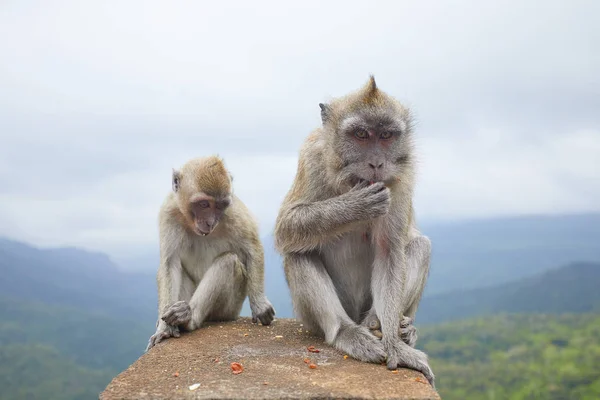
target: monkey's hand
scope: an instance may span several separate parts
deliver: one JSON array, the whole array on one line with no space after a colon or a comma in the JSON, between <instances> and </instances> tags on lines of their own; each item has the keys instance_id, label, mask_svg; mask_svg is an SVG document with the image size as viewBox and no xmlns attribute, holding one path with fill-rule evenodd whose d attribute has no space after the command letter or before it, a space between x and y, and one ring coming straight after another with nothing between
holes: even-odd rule
<instances>
[{"instance_id":1,"label":"monkey's hand","mask_svg":"<svg viewBox=\"0 0 600 400\"><path fill-rule=\"evenodd\" d=\"M360 219L372 219L385 214L389 211L390 201L391 201L390 190L385 186L383 182L377 182L370 185L368 182L364 181L355 186L349 191L342 195L347 205L349 212L356 212Z\"/></svg>"},{"instance_id":2,"label":"monkey's hand","mask_svg":"<svg viewBox=\"0 0 600 400\"><path fill-rule=\"evenodd\" d=\"M275 311L272 305L267 298L263 296L259 301L255 301L250 303L252 314L252 323L257 323L259 319L262 325L270 325L273 320L275 315Z\"/></svg>"},{"instance_id":3,"label":"monkey's hand","mask_svg":"<svg viewBox=\"0 0 600 400\"><path fill-rule=\"evenodd\" d=\"M192 314L191 308L188 303L184 301L177 301L170 306L161 317L161 318L166 324L174 326L178 326L187 324L191 320Z\"/></svg>"},{"instance_id":4,"label":"monkey's hand","mask_svg":"<svg viewBox=\"0 0 600 400\"><path fill-rule=\"evenodd\" d=\"M421 351L410 347L403 341L398 339L384 337L382 341L387 355L387 368L391 370L399 368L408 368L416 370L422 373L428 380L431 385L435 388L434 380L435 380L434 374L429 365L427 355Z\"/></svg>"},{"instance_id":5,"label":"monkey's hand","mask_svg":"<svg viewBox=\"0 0 600 400\"><path fill-rule=\"evenodd\" d=\"M150 337L146 350L146 352L156 345L162 341L171 337L175 337L176 338L180 337L180 332L177 326L166 325L165 323L160 324L155 333L155 334Z\"/></svg>"},{"instance_id":6,"label":"monkey's hand","mask_svg":"<svg viewBox=\"0 0 600 400\"><path fill-rule=\"evenodd\" d=\"M403 342L404 342L413 348L415 346L418 336L416 327L413 324L413 319L405 316L401 319L400 326L399 335ZM381 331L381 324L378 317L373 313L371 313L363 320L362 325L365 326L371 330L372 334L380 339L384 336Z\"/></svg>"}]
</instances>

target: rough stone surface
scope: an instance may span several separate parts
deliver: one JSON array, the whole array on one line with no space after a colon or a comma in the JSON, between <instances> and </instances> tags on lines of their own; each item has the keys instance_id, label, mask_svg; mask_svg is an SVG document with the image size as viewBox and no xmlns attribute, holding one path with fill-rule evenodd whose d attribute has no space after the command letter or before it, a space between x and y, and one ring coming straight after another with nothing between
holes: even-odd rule
<instances>
[{"instance_id":1,"label":"rough stone surface","mask_svg":"<svg viewBox=\"0 0 600 400\"><path fill-rule=\"evenodd\" d=\"M380 365L359 362L324 344L322 339L314 336L305 330L300 323L292 319L278 319L269 326L253 325L248 318L240 318L236 322L208 324L200 329L160 343L115 378L100 396L101 400L124 399L280 399L338 398L347 399L441 399L421 373L406 369L400 369L395 373ZM241 374L232 374L231 362L241 363L244 369ZM318 349L320 353L311 353L306 348L311 345ZM310 368L305 359L316 365L315 369ZM192 391L189 387L198 383L199 387Z\"/></svg>"}]
</instances>

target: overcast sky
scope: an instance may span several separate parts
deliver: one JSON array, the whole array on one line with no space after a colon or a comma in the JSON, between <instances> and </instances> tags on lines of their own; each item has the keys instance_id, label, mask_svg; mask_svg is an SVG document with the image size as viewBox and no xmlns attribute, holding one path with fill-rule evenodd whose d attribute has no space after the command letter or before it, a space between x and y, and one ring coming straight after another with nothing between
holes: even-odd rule
<instances>
[{"instance_id":1,"label":"overcast sky","mask_svg":"<svg viewBox=\"0 0 600 400\"><path fill-rule=\"evenodd\" d=\"M235 176L234 189L259 218L263 235L268 233L295 173L298 149L306 135L320 123L318 103L361 87L372 72L381 88L410 106L418 119L416 131L419 167L416 207L421 220L455 219L519 214L600 211L600 1L358 1L187 1L2 1L0 5L0 234L44 246L76 245L108 252L116 256L131 256L157 245L157 212L170 187L171 168L179 166L192 157L219 153Z\"/></svg>"}]
</instances>

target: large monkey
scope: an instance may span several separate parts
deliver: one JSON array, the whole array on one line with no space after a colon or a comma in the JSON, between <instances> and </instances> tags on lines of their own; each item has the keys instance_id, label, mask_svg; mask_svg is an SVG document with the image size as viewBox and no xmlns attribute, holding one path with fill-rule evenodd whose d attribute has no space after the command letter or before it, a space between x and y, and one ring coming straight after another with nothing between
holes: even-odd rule
<instances>
[{"instance_id":1,"label":"large monkey","mask_svg":"<svg viewBox=\"0 0 600 400\"><path fill-rule=\"evenodd\" d=\"M433 386L434 376L425 353L415 349L416 330L412 324L429 272L430 241L416 229L412 204L414 180L414 168L411 115L408 109L379 89L372 75L369 82L360 90L320 106L322 126L309 135L301 150L295 180L280 209L275 228L276 247L284 257L284 267L296 314L309 328L324 335L326 342L359 360L378 363L386 359L388 368L408 367L422 372Z\"/></svg>"},{"instance_id":2,"label":"large monkey","mask_svg":"<svg viewBox=\"0 0 600 400\"><path fill-rule=\"evenodd\" d=\"M259 237L257 225L246 206L232 192L232 179L222 160L216 156L192 159L179 170L172 170L172 191L162 205L159 216L160 242L160 264L157 274L158 298L158 317L156 333L149 340L147 350L164 339L180 336L180 329L195 330L205 321L235 320L239 316L244 300L248 294L253 322L260 320L263 325L270 325L276 313L264 292L264 252Z\"/></svg>"}]
</instances>

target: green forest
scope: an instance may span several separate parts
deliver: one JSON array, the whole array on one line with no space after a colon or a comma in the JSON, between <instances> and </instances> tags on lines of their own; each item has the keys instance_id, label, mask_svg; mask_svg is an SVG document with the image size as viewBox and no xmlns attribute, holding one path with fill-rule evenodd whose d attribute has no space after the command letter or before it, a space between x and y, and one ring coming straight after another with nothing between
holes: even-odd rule
<instances>
[{"instance_id":1,"label":"green forest","mask_svg":"<svg viewBox=\"0 0 600 400\"><path fill-rule=\"evenodd\" d=\"M442 398L446 400L545 399L549 400L560 399L594 400L600 398L600 314L561 315L507 314L505 315L451 322L422 328L417 346L427 352L437 378L436 385Z\"/></svg>"}]
</instances>

